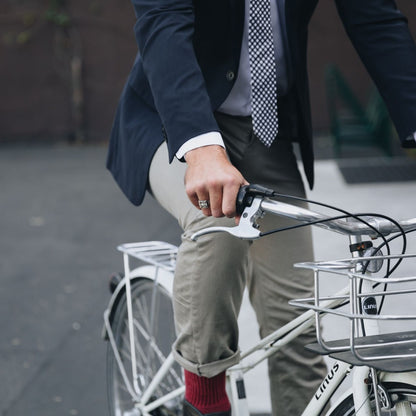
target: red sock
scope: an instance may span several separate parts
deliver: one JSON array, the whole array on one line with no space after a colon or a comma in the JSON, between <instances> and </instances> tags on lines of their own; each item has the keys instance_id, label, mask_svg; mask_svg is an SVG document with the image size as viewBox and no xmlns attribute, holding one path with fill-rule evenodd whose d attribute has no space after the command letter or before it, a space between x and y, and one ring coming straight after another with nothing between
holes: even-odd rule
<instances>
[{"instance_id":1,"label":"red sock","mask_svg":"<svg viewBox=\"0 0 416 416\"><path fill-rule=\"evenodd\" d=\"M184 369L185 377L185 399L203 414L207 414L212 413L228 411L231 406L225 388L225 371L211 378L201 377Z\"/></svg>"}]
</instances>

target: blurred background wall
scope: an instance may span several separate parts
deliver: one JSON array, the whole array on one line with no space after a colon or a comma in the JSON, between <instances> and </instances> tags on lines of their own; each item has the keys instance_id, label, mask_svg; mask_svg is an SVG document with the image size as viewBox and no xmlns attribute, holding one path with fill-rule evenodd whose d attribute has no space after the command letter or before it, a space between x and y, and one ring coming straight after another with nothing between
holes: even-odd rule
<instances>
[{"instance_id":1,"label":"blurred background wall","mask_svg":"<svg viewBox=\"0 0 416 416\"><path fill-rule=\"evenodd\" d=\"M0 142L37 141L56 141L99 142L107 140L117 100L136 53L136 47L133 30L134 12L129 0L0 0ZM310 26L309 66L314 127L317 134L325 134L329 130L324 81L324 68L330 62L337 64L360 99L365 101L370 85L370 80L346 36L336 12L333 0L321 0ZM408 17L411 31L416 37L416 0L398 0L398 6Z\"/></svg>"}]
</instances>

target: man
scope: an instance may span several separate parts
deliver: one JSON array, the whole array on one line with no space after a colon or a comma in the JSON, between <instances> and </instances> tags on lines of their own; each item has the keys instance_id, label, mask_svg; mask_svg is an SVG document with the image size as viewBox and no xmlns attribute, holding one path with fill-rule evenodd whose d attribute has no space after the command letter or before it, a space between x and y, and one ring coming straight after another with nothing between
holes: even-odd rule
<instances>
[{"instance_id":1,"label":"man","mask_svg":"<svg viewBox=\"0 0 416 416\"><path fill-rule=\"evenodd\" d=\"M311 277L293 270L291 266L300 256L304 261L313 257L309 230L298 230L249 243L221 234L209 235L194 242L189 239L194 231L213 224L232 225L235 214L235 199L240 186L248 182L257 182L285 193L304 196L304 189L292 150L293 140L299 143L308 185L313 186L313 162L312 137L306 66L307 26L318 0L141 0L132 0L137 18L135 31L140 51L123 92L114 124L107 165L127 197L135 204L141 204L146 187L162 205L177 218L184 231L178 258L174 287L174 306L178 337L173 347L175 357L185 369L184 415L229 415L229 404L224 385L225 369L239 361L237 317L245 284L259 321L261 337L266 335L295 316L296 312L286 306L289 298L311 296ZM416 115L416 48L407 28L406 20L396 7L394 0L336 0L338 10L348 34L384 98L404 146L415 147ZM273 415L299 414L321 379L325 367L320 359L304 351L302 345L314 336L310 332L269 361ZM286 221L265 218L265 226L274 228L285 225ZM255 36L270 31L268 40ZM271 50L274 55L270 66L270 58L262 60ZM296 391L297 401L291 399L291 391Z\"/></svg>"}]
</instances>

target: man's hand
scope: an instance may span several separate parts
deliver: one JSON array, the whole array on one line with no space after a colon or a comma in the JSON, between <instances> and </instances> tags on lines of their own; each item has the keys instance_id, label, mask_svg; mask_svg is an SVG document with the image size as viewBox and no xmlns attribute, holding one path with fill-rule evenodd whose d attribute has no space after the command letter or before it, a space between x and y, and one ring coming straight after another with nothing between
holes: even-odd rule
<instances>
[{"instance_id":1,"label":"man's hand","mask_svg":"<svg viewBox=\"0 0 416 416\"><path fill-rule=\"evenodd\" d=\"M226 216L231 218L236 216L236 199L239 188L248 183L241 174L230 162L226 154L225 149L220 146L215 145L211 145L194 149L186 153L185 158L188 165L185 177L185 181L186 193L193 204L199 209L198 200L209 200L209 207L202 209L203 215L218 217Z\"/></svg>"}]
</instances>

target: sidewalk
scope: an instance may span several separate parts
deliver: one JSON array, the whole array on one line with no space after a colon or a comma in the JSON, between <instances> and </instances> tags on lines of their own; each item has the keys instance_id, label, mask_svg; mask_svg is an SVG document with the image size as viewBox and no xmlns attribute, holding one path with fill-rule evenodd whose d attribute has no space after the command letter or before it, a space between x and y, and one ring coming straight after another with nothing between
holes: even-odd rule
<instances>
[{"instance_id":1,"label":"sidewalk","mask_svg":"<svg viewBox=\"0 0 416 416\"><path fill-rule=\"evenodd\" d=\"M0 313L2 317L0 324L0 372L2 380L0 392L0 416L52 416L77 415L108 416L105 380L105 362L106 344L101 340L102 314L108 300L107 275L122 268L121 257L114 248L121 242L159 239L178 244L180 231L176 223L149 198L139 210L126 201L104 168L106 149L102 147L58 147L4 147L0 148L1 230L0 248L1 258ZM346 185L333 161L321 161L316 166L316 188L309 196L356 212L375 210L400 218L415 216L416 182L362 185ZM267 387L262 381L263 368L248 379L248 390L254 392L250 401L253 412L268 411ZM323 259L346 256L341 240L327 243L328 232L316 231L314 235L316 243L316 258ZM242 312L242 349L252 340L256 322L246 302Z\"/></svg>"}]
</instances>

